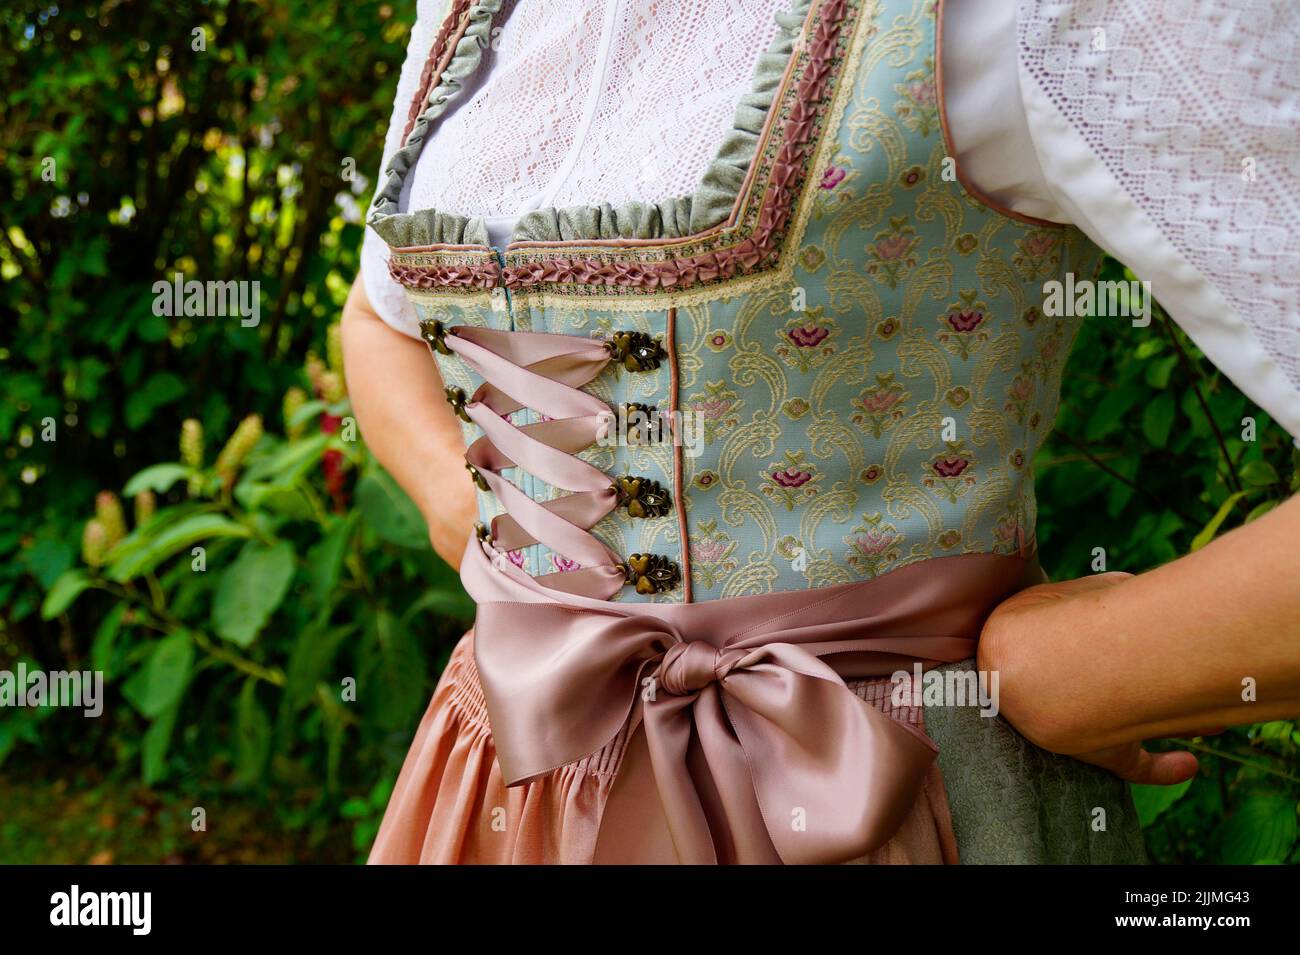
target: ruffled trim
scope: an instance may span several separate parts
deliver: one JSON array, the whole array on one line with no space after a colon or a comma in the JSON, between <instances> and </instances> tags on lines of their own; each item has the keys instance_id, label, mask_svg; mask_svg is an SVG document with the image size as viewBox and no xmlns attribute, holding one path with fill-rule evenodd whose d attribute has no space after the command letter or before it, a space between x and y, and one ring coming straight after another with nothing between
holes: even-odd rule
<instances>
[{"instance_id":1,"label":"ruffled trim","mask_svg":"<svg viewBox=\"0 0 1300 955\"><path fill-rule=\"evenodd\" d=\"M501 0L455 0L431 51L412 111L418 110L421 102L428 104L409 127L403 144L393 155L386 170L386 182L376 193L367 222L391 248L405 248L442 244L487 246L488 233L481 217L471 218L430 209L411 213L400 213L400 199L407 174L415 166L430 127L447 109L450 102L461 90L464 82L479 66L490 39L493 18L500 9ZM439 74L436 66L445 59L446 63ZM429 91L435 76L438 84ZM455 50L447 60L447 49Z\"/></svg>"},{"instance_id":2,"label":"ruffled trim","mask_svg":"<svg viewBox=\"0 0 1300 955\"><path fill-rule=\"evenodd\" d=\"M777 33L756 64L749 93L740 100L733 117L733 125L693 194L653 203L635 201L615 206L607 203L535 210L520 217L509 247L528 242L576 242L606 240L688 239L728 220L743 189L760 146L773 102L785 75L813 0L793 0L790 12L776 14ZM405 176L414 165L430 124L445 111L450 97L460 90L463 80L478 67L500 0L484 0L468 8L468 25L435 90L429 96L429 107L415 123L406 144L394 156L387 170L389 178L372 207L369 223L393 249L440 244L489 244L488 233L482 216L466 217L431 209L400 213L398 207ZM429 62L436 63L437 44ZM657 278L647 284L661 285Z\"/></svg>"}]
</instances>

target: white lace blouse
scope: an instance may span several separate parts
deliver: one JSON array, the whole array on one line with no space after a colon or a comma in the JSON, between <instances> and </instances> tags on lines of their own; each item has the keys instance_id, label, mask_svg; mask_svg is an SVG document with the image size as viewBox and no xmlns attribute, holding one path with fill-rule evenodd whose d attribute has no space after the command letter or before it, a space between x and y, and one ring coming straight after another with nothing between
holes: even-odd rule
<instances>
[{"instance_id":1,"label":"white lace blouse","mask_svg":"<svg viewBox=\"0 0 1300 955\"><path fill-rule=\"evenodd\" d=\"M960 178L991 204L1037 218L1072 223L1150 284L1153 295L1224 373L1293 435L1300 436L1300 6L1287 0L940 0L942 93ZM665 199L692 192L718 147L787 0L506 0L483 64L438 123L407 182L401 209L438 208L484 217L493 245L506 245L518 216L538 208ZM381 170L394 150L448 0L418 0L418 15L401 74ZM393 328L416 335L415 313L387 271L387 247L367 228L362 257L363 282L378 315Z\"/></svg>"}]
</instances>

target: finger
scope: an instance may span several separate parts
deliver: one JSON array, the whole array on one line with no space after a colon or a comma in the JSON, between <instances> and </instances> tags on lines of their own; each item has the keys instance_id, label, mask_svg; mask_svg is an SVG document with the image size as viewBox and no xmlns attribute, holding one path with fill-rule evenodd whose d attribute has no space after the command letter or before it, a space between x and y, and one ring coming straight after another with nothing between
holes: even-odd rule
<instances>
[{"instance_id":1,"label":"finger","mask_svg":"<svg viewBox=\"0 0 1300 955\"><path fill-rule=\"evenodd\" d=\"M1112 770L1117 775L1130 782L1147 785L1173 785L1187 781L1197 775L1198 761L1194 754L1186 751L1151 753L1138 746L1133 754L1119 761L1120 765Z\"/></svg>"}]
</instances>

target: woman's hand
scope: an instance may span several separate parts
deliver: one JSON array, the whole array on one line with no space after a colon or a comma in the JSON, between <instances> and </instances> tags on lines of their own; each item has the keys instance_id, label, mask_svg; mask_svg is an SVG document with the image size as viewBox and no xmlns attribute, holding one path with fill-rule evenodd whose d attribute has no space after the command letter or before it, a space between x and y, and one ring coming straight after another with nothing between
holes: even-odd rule
<instances>
[{"instance_id":1,"label":"woman's hand","mask_svg":"<svg viewBox=\"0 0 1300 955\"><path fill-rule=\"evenodd\" d=\"M473 486L464 469L465 446L459 423L444 398L442 380L426 345L391 328L375 314L358 276L344 308L342 326L345 372L354 412L370 450L418 506L427 523L434 550L454 568L458 568L477 513Z\"/></svg>"},{"instance_id":2,"label":"woman's hand","mask_svg":"<svg viewBox=\"0 0 1300 955\"><path fill-rule=\"evenodd\" d=\"M1197 767L1191 753L1145 753L1141 740L1204 735L1234 725L1290 718L1300 714L1300 548L1300 500L1299 496L1190 555L1139 576L1111 573L1028 588L1000 605L985 624L978 651L979 669L999 671L999 710L1022 734L1043 748L1103 766L1128 780L1150 783L1175 783L1190 777Z\"/></svg>"},{"instance_id":3,"label":"woman's hand","mask_svg":"<svg viewBox=\"0 0 1300 955\"><path fill-rule=\"evenodd\" d=\"M1070 620L1090 613L1087 602L1079 598L1110 588L1133 576L1127 573L1114 572L1057 583L1047 583L1023 590L1000 605L986 622L979 642L978 668L999 672L999 712L1036 745L1101 767L1132 783L1171 785L1193 778L1199 766L1194 755L1186 751L1150 753L1137 740L1088 751L1085 732L1064 718L1061 710L1054 711L1055 694L1050 686L1040 685L1048 673L1028 674L1033 680L1014 668L1015 661L1004 657L1008 650L1020 646L1053 627L1068 626Z\"/></svg>"}]
</instances>

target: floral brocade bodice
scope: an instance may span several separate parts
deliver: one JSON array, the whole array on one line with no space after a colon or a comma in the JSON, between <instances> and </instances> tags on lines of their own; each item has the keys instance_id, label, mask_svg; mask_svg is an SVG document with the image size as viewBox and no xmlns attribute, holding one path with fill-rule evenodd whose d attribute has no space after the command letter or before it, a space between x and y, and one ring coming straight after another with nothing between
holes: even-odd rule
<instances>
[{"instance_id":1,"label":"floral brocade bodice","mask_svg":"<svg viewBox=\"0 0 1300 955\"><path fill-rule=\"evenodd\" d=\"M1036 509L1030 463L1055 417L1060 377L1080 319L1043 315L1044 282L1094 275L1101 253L1076 230L1016 218L979 202L959 181L936 93L936 12L933 0L806 0L793 8L757 71L754 92L737 109L736 129L696 194L673 202L544 210L525 217L506 249L489 248L480 221L434 210L400 212L401 179L418 154L421 138L476 62L473 41L496 5L455 3L444 31L443 79L434 72L407 149L400 151L371 221L393 249L392 267L424 321L612 340L621 332L640 333L659 345L653 362L613 362L581 389L618 410L630 405L673 413L679 439L599 442L576 455L612 477L630 476L661 487L667 503L647 510L619 507L589 529L616 554L661 554L680 566L680 584L660 594L621 590L615 600L697 601L856 582L926 558L974 552L1017 552L1033 537ZM542 543L509 551L508 558L533 576L569 571L575 563ZM456 355L437 354L444 383L472 394L482 381ZM506 475L532 500L548 501L563 493L519 469ZM495 495L480 491L481 517L486 524L502 509ZM509 416L517 426L541 419L525 407ZM467 422L467 442L482 433Z\"/></svg>"}]
</instances>

